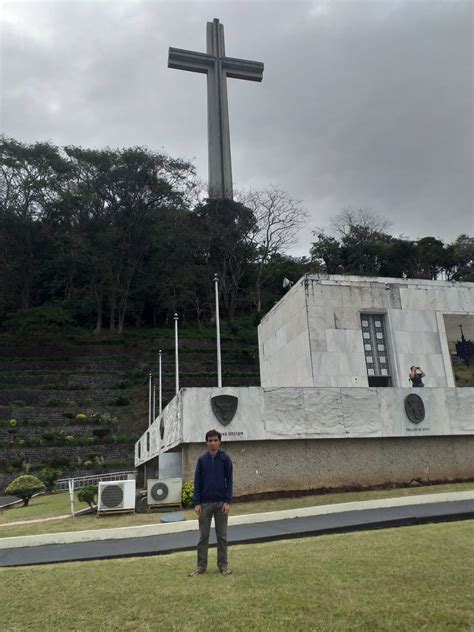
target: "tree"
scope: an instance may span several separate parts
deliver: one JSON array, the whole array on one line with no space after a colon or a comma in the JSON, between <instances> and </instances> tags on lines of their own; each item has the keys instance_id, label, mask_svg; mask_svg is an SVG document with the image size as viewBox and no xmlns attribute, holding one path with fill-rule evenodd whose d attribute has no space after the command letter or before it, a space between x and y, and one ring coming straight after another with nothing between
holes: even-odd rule
<instances>
[{"instance_id":1,"label":"tree","mask_svg":"<svg viewBox=\"0 0 474 632\"><path fill-rule=\"evenodd\" d=\"M447 246L446 251L446 272L448 280L459 281L474 281L474 238L462 233L453 243Z\"/></svg>"},{"instance_id":2,"label":"tree","mask_svg":"<svg viewBox=\"0 0 474 632\"><path fill-rule=\"evenodd\" d=\"M97 501L98 485L90 484L79 490L77 495L79 502L87 503L93 512L97 510Z\"/></svg>"},{"instance_id":3,"label":"tree","mask_svg":"<svg viewBox=\"0 0 474 632\"><path fill-rule=\"evenodd\" d=\"M45 489L44 483L36 477L31 475L22 475L17 478L6 487L5 492L8 495L17 496L23 500L23 506L28 506L29 500L33 495L42 491Z\"/></svg>"},{"instance_id":4,"label":"tree","mask_svg":"<svg viewBox=\"0 0 474 632\"><path fill-rule=\"evenodd\" d=\"M258 313L262 308L261 288L266 267L271 257L294 245L298 233L301 229L307 217L307 212L303 209L301 201L293 199L287 192L273 185L263 190L252 190L239 196L239 201L245 205L253 214L255 221L250 239L255 247L256 278L255 283L255 305Z\"/></svg>"},{"instance_id":5,"label":"tree","mask_svg":"<svg viewBox=\"0 0 474 632\"><path fill-rule=\"evenodd\" d=\"M427 236L418 240L416 244L417 265L416 276L418 278L436 280L444 269L445 271L448 261L448 254L442 241L431 236Z\"/></svg>"},{"instance_id":6,"label":"tree","mask_svg":"<svg viewBox=\"0 0 474 632\"><path fill-rule=\"evenodd\" d=\"M372 211L363 209L355 210L344 209L330 221L330 233L326 233L323 229L316 229L317 241L313 243L311 250L312 262L322 266L328 274L341 273L374 276L382 274L387 263L388 249L394 238L384 232L389 225L387 221L380 217Z\"/></svg>"},{"instance_id":7,"label":"tree","mask_svg":"<svg viewBox=\"0 0 474 632\"><path fill-rule=\"evenodd\" d=\"M207 239L206 260L212 270L219 274L221 295L227 317L231 323L234 319L238 305L243 303L248 284L244 278L250 264L255 258L255 246L252 241L252 236L255 232L256 219L252 211L242 203L231 200L209 200L198 206L196 212L203 222Z\"/></svg>"}]
</instances>

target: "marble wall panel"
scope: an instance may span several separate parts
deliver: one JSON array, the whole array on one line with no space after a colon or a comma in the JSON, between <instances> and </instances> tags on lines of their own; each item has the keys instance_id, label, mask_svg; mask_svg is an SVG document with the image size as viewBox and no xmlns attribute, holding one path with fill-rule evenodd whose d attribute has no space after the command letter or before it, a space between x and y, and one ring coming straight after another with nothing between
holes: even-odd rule
<instances>
[{"instance_id":1,"label":"marble wall panel","mask_svg":"<svg viewBox=\"0 0 474 632\"><path fill-rule=\"evenodd\" d=\"M446 398L447 406L452 432L457 434L461 434L465 433L474 434L474 388L454 388L446 390Z\"/></svg>"},{"instance_id":2,"label":"marble wall panel","mask_svg":"<svg viewBox=\"0 0 474 632\"><path fill-rule=\"evenodd\" d=\"M334 306L333 311L335 323L335 327L338 329L355 330L360 330L361 326L360 317L360 311L352 306L344 307L338 306Z\"/></svg>"},{"instance_id":3,"label":"marble wall panel","mask_svg":"<svg viewBox=\"0 0 474 632\"><path fill-rule=\"evenodd\" d=\"M341 388L342 406L344 425L346 434L353 436L363 436L368 437L382 436L380 417L380 407L377 389L349 388Z\"/></svg>"},{"instance_id":4,"label":"marble wall panel","mask_svg":"<svg viewBox=\"0 0 474 632\"><path fill-rule=\"evenodd\" d=\"M304 412L304 402L303 389L299 388L270 388L263 391L264 409L263 418L267 439L290 436L301 437L306 436L306 424Z\"/></svg>"},{"instance_id":5,"label":"marble wall panel","mask_svg":"<svg viewBox=\"0 0 474 632\"><path fill-rule=\"evenodd\" d=\"M324 389L313 388L309 389L303 389L304 403L304 410L306 426L306 436L311 438L335 436L341 437L345 437L340 389Z\"/></svg>"},{"instance_id":6,"label":"marble wall panel","mask_svg":"<svg viewBox=\"0 0 474 632\"><path fill-rule=\"evenodd\" d=\"M324 376L332 376L337 377L340 373L340 369L339 354L335 352L320 352L318 353L312 353L311 355L313 367L313 378L319 375Z\"/></svg>"},{"instance_id":7,"label":"marble wall panel","mask_svg":"<svg viewBox=\"0 0 474 632\"><path fill-rule=\"evenodd\" d=\"M250 438L258 440L266 438L263 421L263 410L264 404L260 387L242 387L236 388L230 387L216 388L196 388L182 389L183 409L183 416L185 420L183 431L183 441L187 443L203 441L207 430L214 428L221 432L223 437L227 437L229 432L237 432L235 436L245 440ZM212 411L211 398L217 395L232 395L238 397L238 403L236 413L229 424L222 424Z\"/></svg>"}]
</instances>

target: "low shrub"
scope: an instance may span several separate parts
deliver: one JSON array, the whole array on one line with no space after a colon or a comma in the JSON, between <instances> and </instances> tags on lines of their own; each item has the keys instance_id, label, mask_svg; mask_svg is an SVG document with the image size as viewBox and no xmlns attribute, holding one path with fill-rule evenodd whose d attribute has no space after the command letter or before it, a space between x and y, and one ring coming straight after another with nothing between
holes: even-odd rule
<instances>
[{"instance_id":1,"label":"low shrub","mask_svg":"<svg viewBox=\"0 0 474 632\"><path fill-rule=\"evenodd\" d=\"M57 439L57 433L53 431L46 431L42 433L42 438L47 441L51 442Z\"/></svg>"},{"instance_id":2,"label":"low shrub","mask_svg":"<svg viewBox=\"0 0 474 632\"><path fill-rule=\"evenodd\" d=\"M67 419L73 419L75 417L74 413L69 411L70 412L63 412L63 417Z\"/></svg>"},{"instance_id":3,"label":"low shrub","mask_svg":"<svg viewBox=\"0 0 474 632\"><path fill-rule=\"evenodd\" d=\"M49 407L58 407L62 406L67 405L67 401L56 398L51 398L49 399L48 399L45 405Z\"/></svg>"},{"instance_id":4,"label":"low shrub","mask_svg":"<svg viewBox=\"0 0 474 632\"><path fill-rule=\"evenodd\" d=\"M91 484L79 490L77 495L79 502L87 503L92 510L95 511L97 507L97 501L98 485Z\"/></svg>"},{"instance_id":5,"label":"low shrub","mask_svg":"<svg viewBox=\"0 0 474 632\"><path fill-rule=\"evenodd\" d=\"M181 496L181 503L183 508L188 508L193 506L194 502L193 503L194 487L194 481L188 481L183 483L182 487Z\"/></svg>"},{"instance_id":6,"label":"low shrub","mask_svg":"<svg viewBox=\"0 0 474 632\"><path fill-rule=\"evenodd\" d=\"M47 491L51 492L55 489L57 480L60 475L62 475L63 471L57 468L50 468L46 467L41 469L38 473L38 477L44 484Z\"/></svg>"},{"instance_id":7,"label":"low shrub","mask_svg":"<svg viewBox=\"0 0 474 632\"><path fill-rule=\"evenodd\" d=\"M75 441L75 437L72 435L66 435L64 438L67 443L73 443Z\"/></svg>"},{"instance_id":8,"label":"low shrub","mask_svg":"<svg viewBox=\"0 0 474 632\"><path fill-rule=\"evenodd\" d=\"M69 457L64 455L60 455L53 458L50 463L53 468L67 468L70 464L70 459Z\"/></svg>"},{"instance_id":9,"label":"low shrub","mask_svg":"<svg viewBox=\"0 0 474 632\"><path fill-rule=\"evenodd\" d=\"M76 421L80 422L84 422L87 421L87 415L83 413L77 413L75 417Z\"/></svg>"},{"instance_id":10,"label":"low shrub","mask_svg":"<svg viewBox=\"0 0 474 632\"><path fill-rule=\"evenodd\" d=\"M9 420L8 423L11 427L13 427L17 426L17 422L18 423L16 419L13 418Z\"/></svg>"},{"instance_id":11,"label":"low shrub","mask_svg":"<svg viewBox=\"0 0 474 632\"><path fill-rule=\"evenodd\" d=\"M83 463L83 467L87 468L88 469L92 467L93 465L93 461L89 460L85 460Z\"/></svg>"},{"instance_id":12,"label":"low shrub","mask_svg":"<svg viewBox=\"0 0 474 632\"><path fill-rule=\"evenodd\" d=\"M5 492L8 495L17 496L23 500L23 506L27 507L31 497L36 493L43 491L45 487L44 483L36 477L31 475L22 475L17 478L6 487Z\"/></svg>"},{"instance_id":13,"label":"low shrub","mask_svg":"<svg viewBox=\"0 0 474 632\"><path fill-rule=\"evenodd\" d=\"M20 408L21 407L25 407L26 405L26 403L22 400L15 400L11 402L8 404L12 407Z\"/></svg>"},{"instance_id":14,"label":"low shrub","mask_svg":"<svg viewBox=\"0 0 474 632\"><path fill-rule=\"evenodd\" d=\"M130 402L129 398L125 396L120 396L113 400L107 405L114 406L127 406L131 403Z\"/></svg>"},{"instance_id":15,"label":"low shrub","mask_svg":"<svg viewBox=\"0 0 474 632\"><path fill-rule=\"evenodd\" d=\"M111 429L107 427L100 427L98 428L94 428L92 431L93 435L99 438L103 438L111 433Z\"/></svg>"}]
</instances>

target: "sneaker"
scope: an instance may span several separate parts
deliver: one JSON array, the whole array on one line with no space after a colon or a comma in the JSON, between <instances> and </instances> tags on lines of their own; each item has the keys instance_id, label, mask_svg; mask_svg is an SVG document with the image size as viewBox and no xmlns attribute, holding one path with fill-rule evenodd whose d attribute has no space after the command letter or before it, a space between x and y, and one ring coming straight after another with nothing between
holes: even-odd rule
<instances>
[{"instance_id":1,"label":"sneaker","mask_svg":"<svg viewBox=\"0 0 474 632\"><path fill-rule=\"evenodd\" d=\"M198 568L188 573L189 578L190 577L193 577L204 573L206 569L202 569Z\"/></svg>"},{"instance_id":2,"label":"sneaker","mask_svg":"<svg viewBox=\"0 0 474 632\"><path fill-rule=\"evenodd\" d=\"M233 572L230 568L226 567L228 568L220 569L220 573L223 575L232 575L233 573Z\"/></svg>"}]
</instances>

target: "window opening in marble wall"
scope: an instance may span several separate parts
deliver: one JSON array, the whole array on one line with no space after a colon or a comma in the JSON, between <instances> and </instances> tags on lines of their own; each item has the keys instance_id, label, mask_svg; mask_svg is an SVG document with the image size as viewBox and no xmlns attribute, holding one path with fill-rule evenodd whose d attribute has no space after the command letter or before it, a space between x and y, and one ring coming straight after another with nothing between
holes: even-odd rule
<instances>
[{"instance_id":1,"label":"window opening in marble wall","mask_svg":"<svg viewBox=\"0 0 474 632\"><path fill-rule=\"evenodd\" d=\"M455 384L456 387L474 387L474 314L443 314L446 336Z\"/></svg>"},{"instance_id":2,"label":"window opening in marble wall","mask_svg":"<svg viewBox=\"0 0 474 632\"><path fill-rule=\"evenodd\" d=\"M360 314L365 357L369 386L372 387L383 387L392 385L386 335L383 314Z\"/></svg>"}]
</instances>

